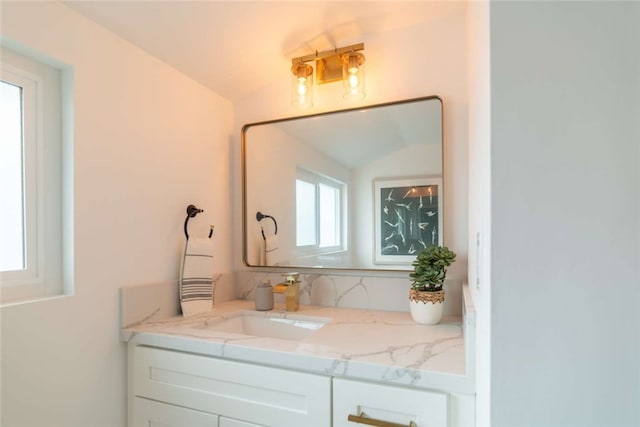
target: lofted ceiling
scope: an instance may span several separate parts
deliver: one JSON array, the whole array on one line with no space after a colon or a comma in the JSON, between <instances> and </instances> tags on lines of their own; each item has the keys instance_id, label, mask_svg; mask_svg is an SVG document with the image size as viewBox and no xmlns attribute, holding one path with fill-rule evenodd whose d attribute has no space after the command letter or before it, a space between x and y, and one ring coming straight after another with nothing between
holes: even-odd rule
<instances>
[{"instance_id":1,"label":"lofted ceiling","mask_svg":"<svg viewBox=\"0 0 640 427\"><path fill-rule=\"evenodd\" d=\"M431 99L419 102L403 103L381 107L326 114L281 121L268 126L275 126L285 133L333 159L349 169L355 169L387 156L411 146L428 144L437 145L442 143L442 113L440 101Z\"/></svg>"},{"instance_id":2,"label":"lofted ceiling","mask_svg":"<svg viewBox=\"0 0 640 427\"><path fill-rule=\"evenodd\" d=\"M427 1L410 2L396 1L353 2L347 1L316 2L312 1L113 1L63 1L67 6L122 37L233 102L243 98L274 80L289 72L291 58L346 45L366 41L369 35L424 23L459 11L464 3L452 1L443 2Z\"/></svg>"}]
</instances>

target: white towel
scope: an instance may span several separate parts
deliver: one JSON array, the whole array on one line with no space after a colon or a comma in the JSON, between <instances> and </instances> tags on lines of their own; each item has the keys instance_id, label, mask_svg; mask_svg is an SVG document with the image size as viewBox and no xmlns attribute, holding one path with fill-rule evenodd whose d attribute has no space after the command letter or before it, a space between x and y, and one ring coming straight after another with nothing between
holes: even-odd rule
<instances>
[{"instance_id":1,"label":"white towel","mask_svg":"<svg viewBox=\"0 0 640 427\"><path fill-rule=\"evenodd\" d=\"M265 238L263 238L261 234L258 241L256 239L258 251L258 265L261 266L266 266L266 243Z\"/></svg>"},{"instance_id":2,"label":"white towel","mask_svg":"<svg viewBox=\"0 0 640 427\"><path fill-rule=\"evenodd\" d=\"M265 237L265 265L270 266L274 266L278 265L279 261L278 239L277 235L273 235Z\"/></svg>"},{"instance_id":3,"label":"white towel","mask_svg":"<svg viewBox=\"0 0 640 427\"><path fill-rule=\"evenodd\" d=\"M187 240L183 257L182 262L180 281L180 299L183 316L191 316L199 313L211 311L213 304L213 241L209 238L192 238Z\"/></svg>"}]
</instances>

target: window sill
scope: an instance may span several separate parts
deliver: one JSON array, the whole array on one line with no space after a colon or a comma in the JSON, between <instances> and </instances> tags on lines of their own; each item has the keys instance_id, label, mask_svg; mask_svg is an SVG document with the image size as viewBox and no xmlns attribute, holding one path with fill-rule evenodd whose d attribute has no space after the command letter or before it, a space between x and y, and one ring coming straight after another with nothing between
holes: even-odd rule
<instances>
[{"instance_id":1,"label":"window sill","mask_svg":"<svg viewBox=\"0 0 640 427\"><path fill-rule=\"evenodd\" d=\"M57 300L65 298L73 297L73 294L61 294L59 295L55 295L35 297L31 297L22 299L18 299L4 302L0 302L0 308L6 308L10 307L23 305L27 304L43 302Z\"/></svg>"}]
</instances>

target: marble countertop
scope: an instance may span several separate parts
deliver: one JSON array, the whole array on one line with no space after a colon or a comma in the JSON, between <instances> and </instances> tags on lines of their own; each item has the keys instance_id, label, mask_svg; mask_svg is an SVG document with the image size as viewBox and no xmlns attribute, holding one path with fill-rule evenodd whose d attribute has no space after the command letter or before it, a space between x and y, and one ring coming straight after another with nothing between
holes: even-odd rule
<instances>
[{"instance_id":1,"label":"marble countertop","mask_svg":"<svg viewBox=\"0 0 640 427\"><path fill-rule=\"evenodd\" d=\"M326 325L300 341L251 336L213 330L207 326L242 311L255 309L252 301L235 300L216 304L214 311L188 318L172 317L157 321L140 322L122 329L122 339L133 344L153 346L314 373L414 387L464 393L474 393L474 383L468 349L469 341L464 339L462 318L444 318L439 325L427 326L414 323L409 313L313 306L301 306L299 312L287 313L277 303L273 311L254 313L261 316L289 317L311 316L331 319Z\"/></svg>"}]
</instances>

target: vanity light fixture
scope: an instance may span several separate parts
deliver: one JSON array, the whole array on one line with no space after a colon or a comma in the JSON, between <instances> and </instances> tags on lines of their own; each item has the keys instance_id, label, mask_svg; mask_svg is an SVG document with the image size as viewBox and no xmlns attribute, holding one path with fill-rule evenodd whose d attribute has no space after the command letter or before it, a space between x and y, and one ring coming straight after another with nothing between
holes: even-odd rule
<instances>
[{"instance_id":1,"label":"vanity light fixture","mask_svg":"<svg viewBox=\"0 0 640 427\"><path fill-rule=\"evenodd\" d=\"M313 66L306 64L315 60L316 68L316 82L320 84L343 81L344 90L343 95L345 99L356 100L365 98L365 84L364 71L365 57L360 51L364 50L364 43L353 45L320 52L292 59L292 105L300 107L311 107L313 103Z\"/></svg>"},{"instance_id":2,"label":"vanity light fixture","mask_svg":"<svg viewBox=\"0 0 640 427\"><path fill-rule=\"evenodd\" d=\"M313 68L309 65L303 62L293 63L291 70L293 75L292 84L292 105L304 108L313 106Z\"/></svg>"},{"instance_id":3,"label":"vanity light fixture","mask_svg":"<svg viewBox=\"0 0 640 427\"><path fill-rule=\"evenodd\" d=\"M358 52L351 52L342 55L342 70L344 91L343 95L344 99L357 100L365 98L364 75L364 64L365 60L364 55Z\"/></svg>"}]
</instances>

